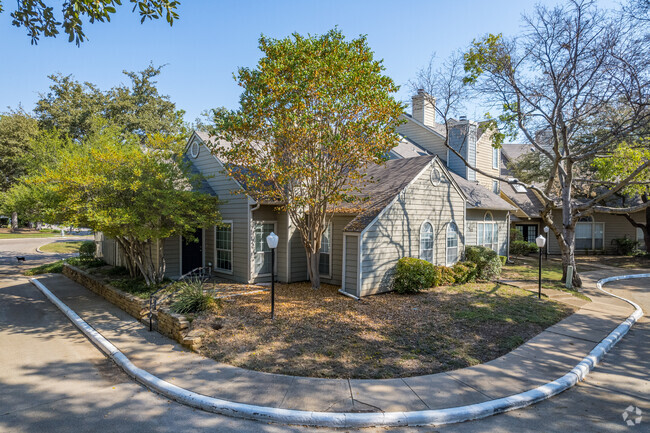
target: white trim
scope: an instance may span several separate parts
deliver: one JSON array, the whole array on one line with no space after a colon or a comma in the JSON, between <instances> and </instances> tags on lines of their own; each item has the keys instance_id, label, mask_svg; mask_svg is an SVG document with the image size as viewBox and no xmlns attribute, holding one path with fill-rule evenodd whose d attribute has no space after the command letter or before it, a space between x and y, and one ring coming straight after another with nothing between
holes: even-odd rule
<instances>
[{"instance_id":1,"label":"white trim","mask_svg":"<svg viewBox=\"0 0 650 433\"><path fill-rule=\"evenodd\" d=\"M363 272L362 265L363 261L362 260L362 251L363 249L362 236L359 236L358 239L358 265L357 263L358 268L357 291L357 297L361 298L362 288L362 280L363 282L362 276Z\"/></svg>"},{"instance_id":2,"label":"white trim","mask_svg":"<svg viewBox=\"0 0 650 433\"><path fill-rule=\"evenodd\" d=\"M329 253L328 251L329 259L328 274L320 274L320 255L322 254L319 250L319 277L322 277L324 279L332 279L332 265L333 259L332 255L333 247L333 226L331 218L325 231L329 231ZM321 238L321 250L322 248L322 236Z\"/></svg>"},{"instance_id":3,"label":"white trim","mask_svg":"<svg viewBox=\"0 0 650 433\"><path fill-rule=\"evenodd\" d=\"M346 273L346 260L347 252L346 253L347 244L346 235L343 231L342 236L343 236L342 247L343 247L342 254L342 265L341 286L341 290L345 291Z\"/></svg>"},{"instance_id":4,"label":"white trim","mask_svg":"<svg viewBox=\"0 0 650 433\"><path fill-rule=\"evenodd\" d=\"M446 223L445 234L445 266L451 266L456 263L457 263L460 258L460 231L457 224L454 220L450 220L450 221ZM448 241L449 228L453 222L456 228L456 241L457 245L456 247L457 251L456 256L456 261L451 264L448 260L449 256L448 255L448 248L449 250Z\"/></svg>"},{"instance_id":5,"label":"white trim","mask_svg":"<svg viewBox=\"0 0 650 433\"><path fill-rule=\"evenodd\" d=\"M291 220L288 214L285 211L285 215L287 219L287 228L286 232L287 234L286 245L287 251L286 258L287 256L286 265L286 277L287 283L291 282L291 234L292 236L291 229Z\"/></svg>"},{"instance_id":6,"label":"white trim","mask_svg":"<svg viewBox=\"0 0 650 433\"><path fill-rule=\"evenodd\" d=\"M206 230L203 228L201 228L202 233L202 237L201 241L202 245L201 250L202 248L202 268L205 268L205 259L206 255L205 240L205 234Z\"/></svg>"},{"instance_id":7,"label":"white trim","mask_svg":"<svg viewBox=\"0 0 650 433\"><path fill-rule=\"evenodd\" d=\"M432 255L430 263L435 264L436 256L435 252L436 252L435 232L433 223L429 219L425 219L420 226L419 232L418 255L418 259L424 260L422 257L422 231L425 224L429 224L431 228L432 241L432 245L431 252Z\"/></svg>"},{"instance_id":8,"label":"white trim","mask_svg":"<svg viewBox=\"0 0 650 433\"><path fill-rule=\"evenodd\" d=\"M252 280L252 270L253 270L251 265L252 259L251 251L254 246L252 243L252 238L254 235L252 231L252 213L250 205L247 202L246 206L247 210L247 236L246 241L247 249L246 247L247 259L247 276L246 281L251 284Z\"/></svg>"},{"instance_id":9,"label":"white trim","mask_svg":"<svg viewBox=\"0 0 650 433\"><path fill-rule=\"evenodd\" d=\"M274 224L273 233L277 233L277 220L254 220L255 226L258 224ZM277 247L275 253L276 259L274 265L274 271L277 277L278 261L278 254ZM261 277L271 276L271 273L267 273L263 274L255 274L253 279ZM255 251L255 242L253 238L253 248L252 253L257 254ZM255 233L255 228L253 227L252 235L254 239Z\"/></svg>"},{"instance_id":10,"label":"white trim","mask_svg":"<svg viewBox=\"0 0 650 433\"><path fill-rule=\"evenodd\" d=\"M217 225L214 226L214 244L213 246L214 254L213 271L218 273L230 275L234 275L234 224L233 220L222 220L221 223L230 225L230 243L231 265L231 270L222 269L217 267L218 259L217 254L216 240Z\"/></svg>"}]
</instances>

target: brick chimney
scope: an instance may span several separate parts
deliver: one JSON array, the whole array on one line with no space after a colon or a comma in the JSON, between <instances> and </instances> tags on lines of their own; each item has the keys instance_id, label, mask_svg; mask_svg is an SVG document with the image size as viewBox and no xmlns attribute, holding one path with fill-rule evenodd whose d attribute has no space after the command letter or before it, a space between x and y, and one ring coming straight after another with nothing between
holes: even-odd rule
<instances>
[{"instance_id":1,"label":"brick chimney","mask_svg":"<svg viewBox=\"0 0 650 433\"><path fill-rule=\"evenodd\" d=\"M412 117L416 120L427 126L433 127L435 123L435 98L428 94L422 89L418 89L418 94L412 97Z\"/></svg>"}]
</instances>

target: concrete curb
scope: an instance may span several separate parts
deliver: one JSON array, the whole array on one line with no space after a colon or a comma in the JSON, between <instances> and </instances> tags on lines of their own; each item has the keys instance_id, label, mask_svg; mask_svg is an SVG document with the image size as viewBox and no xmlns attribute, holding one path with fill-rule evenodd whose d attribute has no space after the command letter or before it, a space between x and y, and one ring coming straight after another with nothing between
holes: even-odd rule
<instances>
[{"instance_id":1,"label":"concrete curb","mask_svg":"<svg viewBox=\"0 0 650 433\"><path fill-rule=\"evenodd\" d=\"M151 390L180 403L209 412L242 418L285 424L318 426L325 427L346 427L443 425L478 419L528 406L560 393L584 379L610 349L627 333L630 328L643 314L642 308L631 301L603 290L602 285L608 282L634 278L650 278L650 274L637 274L605 278L598 281L597 288L607 294L627 302L635 307L635 312L605 338L579 363L570 372L555 380L533 389L515 395L471 405L442 409L398 412L340 413L306 411L266 407L228 401L199 394L179 387L163 380L137 367L120 351L53 294L38 279L30 278L31 282L53 303L98 347L130 376Z\"/></svg>"}]
</instances>

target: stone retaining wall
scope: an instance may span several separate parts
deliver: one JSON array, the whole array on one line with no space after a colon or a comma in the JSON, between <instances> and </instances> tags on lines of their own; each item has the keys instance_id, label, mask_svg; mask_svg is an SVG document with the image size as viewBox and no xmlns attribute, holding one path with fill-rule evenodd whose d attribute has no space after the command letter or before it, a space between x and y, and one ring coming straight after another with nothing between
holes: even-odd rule
<instances>
[{"instance_id":1,"label":"stone retaining wall","mask_svg":"<svg viewBox=\"0 0 650 433\"><path fill-rule=\"evenodd\" d=\"M63 274L74 281L107 300L138 320L146 324L149 324L149 301L135 296L113 287L107 283L100 281L93 276L78 268L64 263L63 270ZM185 317L165 310L160 310L154 313L157 331L162 334L175 340L193 350L200 342L200 336L188 335L189 323Z\"/></svg>"}]
</instances>

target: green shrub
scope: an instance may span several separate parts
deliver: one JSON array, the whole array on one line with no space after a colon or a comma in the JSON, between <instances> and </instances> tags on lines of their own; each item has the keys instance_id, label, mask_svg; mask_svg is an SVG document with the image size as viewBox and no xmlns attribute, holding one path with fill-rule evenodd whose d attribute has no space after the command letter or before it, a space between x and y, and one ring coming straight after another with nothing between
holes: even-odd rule
<instances>
[{"instance_id":1,"label":"green shrub","mask_svg":"<svg viewBox=\"0 0 650 433\"><path fill-rule=\"evenodd\" d=\"M213 310L220 306L218 302L210 295L204 293L202 281L193 281L191 282L179 282L180 290L176 296L176 300L171 307L171 311L176 313L183 314L199 313L208 310Z\"/></svg>"},{"instance_id":2,"label":"green shrub","mask_svg":"<svg viewBox=\"0 0 650 433\"><path fill-rule=\"evenodd\" d=\"M624 255L633 255L638 248L639 242L625 237L621 238L613 239L612 243L616 246L616 250L617 254Z\"/></svg>"},{"instance_id":3,"label":"green shrub","mask_svg":"<svg viewBox=\"0 0 650 433\"><path fill-rule=\"evenodd\" d=\"M477 278L483 280L491 280L500 276L502 264L496 252L491 249L480 246L468 246L465 250L466 260L475 263L477 268Z\"/></svg>"},{"instance_id":4,"label":"green shrub","mask_svg":"<svg viewBox=\"0 0 650 433\"><path fill-rule=\"evenodd\" d=\"M396 292L401 294L416 293L436 285L438 279L434 265L424 260L410 257L404 257L399 260L396 266L395 277L393 283L393 288Z\"/></svg>"},{"instance_id":5,"label":"green shrub","mask_svg":"<svg viewBox=\"0 0 650 433\"><path fill-rule=\"evenodd\" d=\"M522 232L515 228L511 228L510 231L510 241L511 243L514 241L523 241L523 234Z\"/></svg>"},{"instance_id":6,"label":"green shrub","mask_svg":"<svg viewBox=\"0 0 650 433\"><path fill-rule=\"evenodd\" d=\"M447 285L454 284L456 281L455 274L453 268L444 266L437 266L436 268L440 275L440 285Z\"/></svg>"},{"instance_id":7,"label":"green shrub","mask_svg":"<svg viewBox=\"0 0 650 433\"><path fill-rule=\"evenodd\" d=\"M510 248L510 254L516 256L522 256L537 252L538 248L536 244L532 242L528 242L521 240L511 241Z\"/></svg>"},{"instance_id":8,"label":"green shrub","mask_svg":"<svg viewBox=\"0 0 650 433\"><path fill-rule=\"evenodd\" d=\"M93 241L85 241L80 245L79 250L79 257L83 259L93 259L95 256L96 249L95 242Z\"/></svg>"},{"instance_id":9,"label":"green shrub","mask_svg":"<svg viewBox=\"0 0 650 433\"><path fill-rule=\"evenodd\" d=\"M473 280L475 277L476 265L471 262L458 262L452 267L454 274L454 279L456 283L463 284Z\"/></svg>"}]
</instances>

